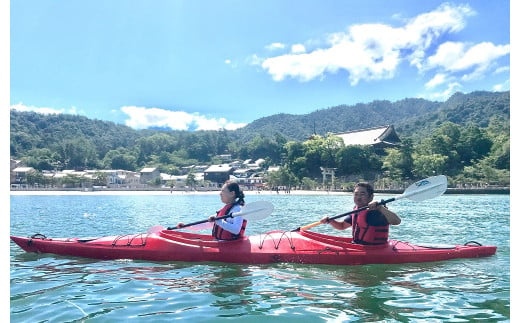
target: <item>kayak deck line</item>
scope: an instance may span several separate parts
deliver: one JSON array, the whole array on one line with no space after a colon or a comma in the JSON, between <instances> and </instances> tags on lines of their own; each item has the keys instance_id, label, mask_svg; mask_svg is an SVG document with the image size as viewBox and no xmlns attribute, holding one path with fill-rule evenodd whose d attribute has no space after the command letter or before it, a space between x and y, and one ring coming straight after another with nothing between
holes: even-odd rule
<instances>
[{"instance_id":1,"label":"kayak deck line","mask_svg":"<svg viewBox=\"0 0 520 323\"><path fill-rule=\"evenodd\" d=\"M283 238L286 237L289 243L291 249L293 250L297 249L293 243L292 237L288 236L292 233L289 231L271 231L273 232L269 232L262 235L261 233L260 238L260 243L258 246L259 249L262 249L265 242L268 237L270 237L274 244L274 250L278 250ZM278 233L282 233L280 237L279 238L278 243L274 242L274 237L270 234L275 232ZM286 234L289 233L289 235Z\"/></svg>"},{"instance_id":2,"label":"kayak deck line","mask_svg":"<svg viewBox=\"0 0 520 323\"><path fill-rule=\"evenodd\" d=\"M192 244L196 241L198 245L206 247L214 247L225 244L237 244L242 243L250 237L247 236L236 240L224 241L215 240L212 236L193 233L185 233L181 236L179 236L177 231L169 230L163 230L158 234L164 238L183 243ZM291 249L295 250L296 248L293 243L290 231L273 231L258 235L259 237L258 249L262 249L266 240L270 240L273 241L273 246L276 251L282 242L284 237L287 239ZM276 234L281 233L280 237L273 236ZM275 239L279 239L276 243Z\"/></svg>"},{"instance_id":3,"label":"kayak deck line","mask_svg":"<svg viewBox=\"0 0 520 323\"><path fill-rule=\"evenodd\" d=\"M38 233L31 236L27 241L27 245L30 246L33 244L34 240L40 240L56 242L71 243L80 243L87 244L94 246L99 239L99 243L97 245L103 246L107 245L105 241L106 237L96 237L74 238L48 238L42 234ZM139 233L141 234L135 234L123 235L112 237L113 239L112 244L111 242L112 247L120 247L127 246L131 247L140 246L145 246L149 234Z\"/></svg>"},{"instance_id":4,"label":"kayak deck line","mask_svg":"<svg viewBox=\"0 0 520 323\"><path fill-rule=\"evenodd\" d=\"M112 245L115 246L119 246L118 242L122 241L126 238L127 239L126 246L145 246L148 238L149 234L145 234L141 233L142 234L129 235L125 235L119 236L114 240ZM134 244L133 242L139 238L141 241L140 245L139 243ZM143 235L147 236L143 238Z\"/></svg>"}]
</instances>

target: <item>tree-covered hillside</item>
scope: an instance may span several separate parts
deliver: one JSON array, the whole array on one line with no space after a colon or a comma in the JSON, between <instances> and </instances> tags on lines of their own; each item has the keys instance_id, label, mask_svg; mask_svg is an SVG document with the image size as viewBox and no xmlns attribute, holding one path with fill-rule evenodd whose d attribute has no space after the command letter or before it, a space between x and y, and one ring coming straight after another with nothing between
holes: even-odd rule
<instances>
[{"instance_id":1,"label":"tree-covered hillside","mask_svg":"<svg viewBox=\"0 0 520 323\"><path fill-rule=\"evenodd\" d=\"M314 133L324 135L330 132L335 133L381 126L390 124L394 125L399 135L407 137L416 134L427 134L444 122L449 121L461 125L475 124L485 128L493 116L509 119L509 92L474 92L469 94L456 93L450 99L443 103L430 101L422 99L406 99L394 102L386 101L375 101L367 104L361 103L352 106L342 105L320 110L303 115L279 114L259 119L237 130L238 135L248 140L258 134L271 136L278 132L290 140L304 140Z\"/></svg>"},{"instance_id":2,"label":"tree-covered hillside","mask_svg":"<svg viewBox=\"0 0 520 323\"><path fill-rule=\"evenodd\" d=\"M266 158L269 164L286 165L287 177L296 176L300 181L305 177L318 177L320 166L339 168L342 175L367 172L391 172L393 176L412 177L439 171L455 176L465 173L474 178L487 177L489 181L507 182L509 167L509 92L476 92L468 94L455 94L445 102L433 102L422 99L406 99L395 102L377 101L349 106L343 105L320 110L304 115L279 114L259 119L239 130L200 131L137 130L111 122L89 119L85 117L61 114L45 115L32 112L11 111L11 158L20 159L27 165L40 170L65 169L115 169L138 170L144 167L159 167L163 173L178 174L183 166L221 162L219 155L230 154L237 159ZM400 150L377 154L365 147L341 147L341 143L329 138L327 134L375 127L393 124L403 143Z\"/></svg>"},{"instance_id":3,"label":"tree-covered hillside","mask_svg":"<svg viewBox=\"0 0 520 323\"><path fill-rule=\"evenodd\" d=\"M438 109L429 113L417 115L394 123L399 134L418 138L426 136L443 123L448 122L452 122L461 126L474 125L481 127L487 127L492 119L497 119L510 120L510 92L487 92L481 91L468 94L456 93L445 102L439 105Z\"/></svg>"},{"instance_id":4,"label":"tree-covered hillside","mask_svg":"<svg viewBox=\"0 0 520 323\"><path fill-rule=\"evenodd\" d=\"M136 139L142 135L139 132L129 127L105 121L88 119L82 116L62 114L42 114L31 112L18 112L11 109L10 120L10 145L12 157L19 157L23 156L30 150L36 148L48 148L52 150L59 150L62 145L68 142L86 141L90 146L90 143L99 155L103 155L110 150L120 147L129 147L135 144Z\"/></svg>"}]
</instances>

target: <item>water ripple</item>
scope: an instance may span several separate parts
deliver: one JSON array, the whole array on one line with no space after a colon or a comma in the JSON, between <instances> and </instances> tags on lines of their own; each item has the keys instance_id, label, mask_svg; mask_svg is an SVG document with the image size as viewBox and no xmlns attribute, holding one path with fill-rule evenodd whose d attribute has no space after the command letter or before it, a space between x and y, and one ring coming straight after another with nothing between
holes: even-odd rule
<instances>
[{"instance_id":1,"label":"water ripple","mask_svg":"<svg viewBox=\"0 0 520 323\"><path fill-rule=\"evenodd\" d=\"M392 237L405 241L431 243L462 243L473 240L498 246L497 256L480 259L466 259L420 264L345 266L285 264L267 265L244 265L213 263L161 263L141 261L103 261L47 255L27 254L11 243L10 284L10 315L13 322L98 322L127 321L170 322L174 320L198 322L226 322L230 320L253 322L470 322L474 321L501 322L510 320L510 295L509 196L441 196L432 209L431 203L397 202L391 206L403 218L403 223L391 230ZM195 221L213 213L218 206L214 196L11 196L11 234L26 236L40 232L52 237L75 236L95 236L142 232L156 224L167 225L181 221ZM272 217L247 226L250 234L280 229L289 230L315 221L322 216L342 213L352 208L352 196L251 196L251 200L268 198L276 206ZM318 232L346 235L350 232L333 231L326 225L314 228ZM489 209L498 210L494 220L489 217Z\"/></svg>"}]
</instances>

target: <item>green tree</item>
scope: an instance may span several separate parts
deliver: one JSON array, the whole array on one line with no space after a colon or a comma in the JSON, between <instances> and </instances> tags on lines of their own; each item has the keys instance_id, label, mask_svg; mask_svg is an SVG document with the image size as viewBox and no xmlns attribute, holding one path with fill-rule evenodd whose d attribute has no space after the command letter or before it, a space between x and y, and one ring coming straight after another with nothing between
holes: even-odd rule
<instances>
[{"instance_id":1,"label":"green tree","mask_svg":"<svg viewBox=\"0 0 520 323\"><path fill-rule=\"evenodd\" d=\"M306 157L301 156L297 158L289 164L286 165L290 171L294 174L299 178L302 178L306 177L311 176L311 172L309 170L307 161Z\"/></svg>"},{"instance_id":2,"label":"green tree","mask_svg":"<svg viewBox=\"0 0 520 323\"><path fill-rule=\"evenodd\" d=\"M93 177L92 184L92 185L99 186L106 186L108 183L108 177L106 173L104 172L96 172Z\"/></svg>"},{"instance_id":3,"label":"green tree","mask_svg":"<svg viewBox=\"0 0 520 323\"><path fill-rule=\"evenodd\" d=\"M414 170L415 174L422 173L423 175L425 170L423 167L435 169L434 168L440 168L438 156L443 156L442 169L443 173L449 175L453 175L459 172L462 166L457 148L459 144L461 132L459 126L451 122L444 122L439 128L435 129L431 137L424 139L421 143L416 146L414 161ZM436 162L435 165L428 166L423 164L424 161L429 159Z\"/></svg>"},{"instance_id":4,"label":"green tree","mask_svg":"<svg viewBox=\"0 0 520 323\"><path fill-rule=\"evenodd\" d=\"M55 167L55 165L60 159L59 155L53 152L48 148L36 148L28 151L26 156L22 158L23 163L28 166L38 170L53 170Z\"/></svg>"},{"instance_id":5,"label":"green tree","mask_svg":"<svg viewBox=\"0 0 520 323\"><path fill-rule=\"evenodd\" d=\"M336 168L336 155L344 146L343 141L339 137L329 134L324 137L318 136L314 136L303 143L305 162L310 176L317 177L321 175L321 171L320 167Z\"/></svg>"},{"instance_id":6,"label":"green tree","mask_svg":"<svg viewBox=\"0 0 520 323\"><path fill-rule=\"evenodd\" d=\"M269 173L267 179L268 185L272 187L283 186L289 187L289 188L293 187L299 183L298 178L290 171L288 167L282 166L279 170Z\"/></svg>"},{"instance_id":7,"label":"green tree","mask_svg":"<svg viewBox=\"0 0 520 323\"><path fill-rule=\"evenodd\" d=\"M120 169L132 171L136 171L137 167L137 158L134 153L124 148L120 147L119 149L113 150L108 151L104 157L102 163L106 169Z\"/></svg>"},{"instance_id":8,"label":"green tree","mask_svg":"<svg viewBox=\"0 0 520 323\"><path fill-rule=\"evenodd\" d=\"M321 163L323 167L332 168L336 168L336 156L338 152L341 148L345 147L343 140L339 137L329 133L324 139L321 144Z\"/></svg>"},{"instance_id":9,"label":"green tree","mask_svg":"<svg viewBox=\"0 0 520 323\"><path fill-rule=\"evenodd\" d=\"M510 127L509 120L505 120L500 118L492 118L489 125L486 129L486 131L488 138L492 138L492 145L489 153L487 157L489 160L491 166L499 169L506 170L510 170Z\"/></svg>"},{"instance_id":10,"label":"green tree","mask_svg":"<svg viewBox=\"0 0 520 323\"><path fill-rule=\"evenodd\" d=\"M448 157L440 154L423 155L417 154L413 154L414 164L414 175L419 178L433 176L431 175L445 174Z\"/></svg>"},{"instance_id":11,"label":"green tree","mask_svg":"<svg viewBox=\"0 0 520 323\"><path fill-rule=\"evenodd\" d=\"M404 177L404 171L402 165L403 158L400 150L395 148L390 149L386 149L386 155L383 159L383 168L388 171L390 179L400 179Z\"/></svg>"},{"instance_id":12,"label":"green tree","mask_svg":"<svg viewBox=\"0 0 520 323\"><path fill-rule=\"evenodd\" d=\"M284 145L284 149L286 153L287 161L287 162L291 163L290 162L295 160L299 157L303 157L305 153L305 149L302 142L293 141L289 141Z\"/></svg>"},{"instance_id":13,"label":"green tree","mask_svg":"<svg viewBox=\"0 0 520 323\"><path fill-rule=\"evenodd\" d=\"M318 182L310 178L306 177L303 177L305 178L302 178L301 183L302 189L307 190L313 190L317 188L318 186Z\"/></svg>"},{"instance_id":14,"label":"green tree","mask_svg":"<svg viewBox=\"0 0 520 323\"><path fill-rule=\"evenodd\" d=\"M26 177L26 183L33 186L36 184L41 185L45 185L47 181L41 172L34 170L36 171L33 171L27 172Z\"/></svg>"},{"instance_id":15,"label":"green tree","mask_svg":"<svg viewBox=\"0 0 520 323\"><path fill-rule=\"evenodd\" d=\"M159 155L163 152L170 152L175 150L178 146L175 140L172 136L165 133L156 133L149 136L142 137L137 140L137 163L141 165L148 163L151 159L151 156Z\"/></svg>"},{"instance_id":16,"label":"green tree","mask_svg":"<svg viewBox=\"0 0 520 323\"><path fill-rule=\"evenodd\" d=\"M98 161L95 148L91 141L83 138L76 138L72 139L66 140L65 139L59 147L58 153L60 154L66 168L75 169L93 168L97 168L98 164Z\"/></svg>"},{"instance_id":17,"label":"green tree","mask_svg":"<svg viewBox=\"0 0 520 323\"><path fill-rule=\"evenodd\" d=\"M242 146L239 150L239 157L243 159L252 159L254 160L267 157L269 156L272 159L276 160L280 160L283 147L277 142L265 136L257 135L248 143Z\"/></svg>"},{"instance_id":18,"label":"green tree","mask_svg":"<svg viewBox=\"0 0 520 323\"><path fill-rule=\"evenodd\" d=\"M412 178L413 162L412 154L413 150L409 139L404 139L401 146L398 148L389 148L385 150L386 155L382 157L383 167L384 170L388 171L390 178L398 180L405 178Z\"/></svg>"},{"instance_id":19,"label":"green tree","mask_svg":"<svg viewBox=\"0 0 520 323\"><path fill-rule=\"evenodd\" d=\"M336 157L339 174L347 175L352 174L363 174L373 172L381 169L382 165L383 165L380 157L375 154L373 147L369 146L353 145L349 145L339 150Z\"/></svg>"},{"instance_id":20,"label":"green tree","mask_svg":"<svg viewBox=\"0 0 520 323\"><path fill-rule=\"evenodd\" d=\"M187 186L192 187L192 188L196 186L197 183L196 178L193 172L190 171L187 176L186 183Z\"/></svg>"},{"instance_id":21,"label":"green tree","mask_svg":"<svg viewBox=\"0 0 520 323\"><path fill-rule=\"evenodd\" d=\"M461 162L468 165L473 161L477 161L485 156L490 152L493 142L488 137L485 131L481 129L474 125L471 125L462 129L460 139L456 146L456 148L459 154Z\"/></svg>"}]
</instances>

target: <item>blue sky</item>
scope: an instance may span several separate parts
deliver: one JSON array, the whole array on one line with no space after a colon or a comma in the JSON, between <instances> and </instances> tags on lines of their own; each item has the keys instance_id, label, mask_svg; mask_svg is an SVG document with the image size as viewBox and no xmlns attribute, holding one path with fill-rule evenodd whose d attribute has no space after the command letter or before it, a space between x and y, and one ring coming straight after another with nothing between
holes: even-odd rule
<instances>
[{"instance_id":1,"label":"blue sky","mask_svg":"<svg viewBox=\"0 0 520 323\"><path fill-rule=\"evenodd\" d=\"M71 1L27 0L10 2L9 104L11 109L30 110L48 113L72 113L128 125L137 129L149 127L169 127L173 129L235 129L257 119L279 113L304 114L342 104L368 103L374 100L398 100L415 96L442 102L456 91L467 93L477 90L506 91L510 86L510 2L502 0L455 1L377 0L350 1L342 0L183 1L177 0L160 1L103 0Z\"/></svg>"}]
</instances>

